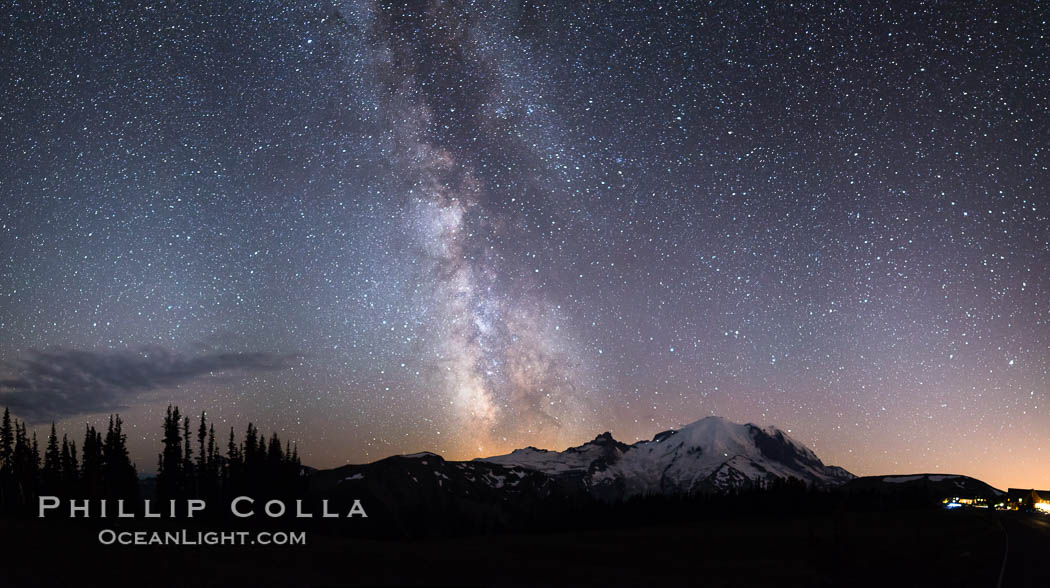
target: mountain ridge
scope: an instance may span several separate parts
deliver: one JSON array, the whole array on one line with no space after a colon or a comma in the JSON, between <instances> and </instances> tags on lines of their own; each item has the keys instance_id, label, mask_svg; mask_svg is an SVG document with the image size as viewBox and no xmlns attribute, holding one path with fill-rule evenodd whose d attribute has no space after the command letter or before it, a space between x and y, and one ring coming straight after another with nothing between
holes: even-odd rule
<instances>
[{"instance_id":1,"label":"mountain ridge","mask_svg":"<svg viewBox=\"0 0 1050 588\"><path fill-rule=\"evenodd\" d=\"M652 439L629 444L620 442L607 431L578 446L556 451L527 446L506 454L465 461L450 461L431 451L391 456L374 462L312 472L311 487L320 494L352 495L355 491L378 497L393 511L396 496L401 503L444 504L453 499L474 505L497 504L516 508L551 499L594 499L611 504L639 496L684 496L694 494L716 494L765 487L794 478L814 488L835 488L856 477L841 467L824 465L814 452L777 427L734 423L725 418L709 416L681 427L657 433Z\"/></svg>"},{"instance_id":2,"label":"mountain ridge","mask_svg":"<svg viewBox=\"0 0 1050 588\"><path fill-rule=\"evenodd\" d=\"M486 462L538 471L557 477L582 476L582 482L598 495L681 494L696 492L719 492L768 484L777 479L797 478L811 485L826 487L837 486L855 477L842 467L825 465L812 450L777 427L735 423L722 417L709 416L682 427L657 433L652 440L643 440L630 445L616 441L608 431L583 444L560 452L533 448L518 449L508 454L475 459L474 462Z\"/></svg>"}]
</instances>

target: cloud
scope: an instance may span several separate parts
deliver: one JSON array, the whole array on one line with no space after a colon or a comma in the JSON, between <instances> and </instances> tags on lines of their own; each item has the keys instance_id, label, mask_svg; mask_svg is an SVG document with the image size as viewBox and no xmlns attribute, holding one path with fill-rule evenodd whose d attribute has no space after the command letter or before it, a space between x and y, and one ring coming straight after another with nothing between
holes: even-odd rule
<instances>
[{"instance_id":1,"label":"cloud","mask_svg":"<svg viewBox=\"0 0 1050 588\"><path fill-rule=\"evenodd\" d=\"M0 379L0 403L32 424L84 414L123 410L139 395L150 390L177 385L215 372L238 371L253 372L282 370L291 366L295 356L260 352L248 353L211 352L187 355L160 348L149 348L136 351L88 351L66 348L56 348L45 350L34 350L10 366L13 376Z\"/></svg>"}]
</instances>

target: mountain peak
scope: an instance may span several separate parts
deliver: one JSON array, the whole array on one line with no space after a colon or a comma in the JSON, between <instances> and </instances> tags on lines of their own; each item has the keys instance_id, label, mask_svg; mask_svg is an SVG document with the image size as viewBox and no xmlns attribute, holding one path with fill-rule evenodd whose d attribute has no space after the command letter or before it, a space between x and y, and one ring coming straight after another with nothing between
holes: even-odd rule
<instances>
[{"instance_id":1,"label":"mountain peak","mask_svg":"<svg viewBox=\"0 0 1050 588\"><path fill-rule=\"evenodd\" d=\"M733 431L748 426L734 422L724 417L711 415L681 426L676 430L680 433L695 431L702 431L713 433L719 431Z\"/></svg>"},{"instance_id":2,"label":"mountain peak","mask_svg":"<svg viewBox=\"0 0 1050 588\"><path fill-rule=\"evenodd\" d=\"M575 448L571 448L567 451L579 450L583 450L588 447L598 447L602 448L606 451L611 451L618 450L621 452L627 451L630 446L615 439L610 432L606 431L598 436L593 440L586 443L582 446Z\"/></svg>"},{"instance_id":3,"label":"mountain peak","mask_svg":"<svg viewBox=\"0 0 1050 588\"><path fill-rule=\"evenodd\" d=\"M527 447L516 449L512 453L529 453L533 452L546 453L550 451L550 450L538 448L534 446L527 446Z\"/></svg>"},{"instance_id":4,"label":"mountain peak","mask_svg":"<svg viewBox=\"0 0 1050 588\"><path fill-rule=\"evenodd\" d=\"M398 457L412 459L420 459L431 458L444 459L439 455L429 451L422 451L416 453L399 455Z\"/></svg>"}]
</instances>

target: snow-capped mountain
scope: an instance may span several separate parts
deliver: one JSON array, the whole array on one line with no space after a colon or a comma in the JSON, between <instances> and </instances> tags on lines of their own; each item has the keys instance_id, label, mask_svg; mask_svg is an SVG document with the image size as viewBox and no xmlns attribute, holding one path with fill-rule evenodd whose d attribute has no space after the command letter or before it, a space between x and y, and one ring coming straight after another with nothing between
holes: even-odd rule
<instances>
[{"instance_id":1,"label":"snow-capped mountain","mask_svg":"<svg viewBox=\"0 0 1050 588\"><path fill-rule=\"evenodd\" d=\"M608 497L623 497L644 494L673 494L718 491L762 485L777 479L797 478L810 484L825 487L841 484L855 477L842 468L824 465L812 450L775 427L762 428L752 424L737 424L720 417L707 417L679 429L662 432L651 440L628 445L617 441L607 432L589 443L560 452L529 448L517 450L509 454L475 460L541 472L557 478L579 479L593 494Z\"/></svg>"},{"instance_id":2,"label":"snow-capped mountain","mask_svg":"<svg viewBox=\"0 0 1050 588\"><path fill-rule=\"evenodd\" d=\"M812 451L777 428L733 423L723 418L709 417L678 429L657 434L653 439L629 445L616 440L607 432L589 442L560 452L527 447L505 455L467 461L448 461L430 452L394 456L371 463L311 472L310 482L311 493L340 505L356 499L366 500L373 532L384 533L450 532L456 529L527 528L543 515L555 522L561 514L568 516L583 508L592 508L590 516L601 518L604 511L593 505L618 503L637 495L680 495L756 487L778 479L797 478L813 486L834 487L854 477L843 469L824 465Z\"/></svg>"}]
</instances>

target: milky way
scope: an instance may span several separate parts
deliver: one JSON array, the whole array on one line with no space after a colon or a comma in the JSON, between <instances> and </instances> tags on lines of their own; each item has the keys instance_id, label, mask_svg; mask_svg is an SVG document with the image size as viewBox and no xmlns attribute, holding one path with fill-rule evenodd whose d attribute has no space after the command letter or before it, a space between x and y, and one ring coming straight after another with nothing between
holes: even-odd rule
<instances>
[{"instance_id":1,"label":"milky way","mask_svg":"<svg viewBox=\"0 0 1050 588\"><path fill-rule=\"evenodd\" d=\"M525 162L541 158L538 148L511 131L508 119L519 117L529 108L519 64L503 62L490 48L512 46L510 32L481 25L486 13L475 13L453 5L359 7L353 14L369 9L366 52L380 91L379 109L389 124L393 158L401 171L405 228L410 245L404 256L414 261L410 299L428 336L418 352L429 360L429 383L438 390L436 405L446 404L457 432L454 451L481 453L531 435L547 442L571 442L586 419L578 410L587 391L579 385L585 372L579 369L559 331L557 305L545 297L536 278L518 258L520 246L531 241L526 217L505 209L520 199L535 198L556 206L557 195L531 184L544 177L541 169L517 170ZM491 140L502 128L508 136Z\"/></svg>"},{"instance_id":2,"label":"milky way","mask_svg":"<svg viewBox=\"0 0 1050 588\"><path fill-rule=\"evenodd\" d=\"M242 429L248 420L299 442L306 462L323 467L423 449L465 459L528 445L561 449L608 430L628 443L711 414L787 428L825 460L862 474L940 471L974 475L996 485L1050 486L1050 230L1047 155L1050 71L1046 7L966 3L527 3L443 2L302 4L261 1L240 6L105 4L23 6L0 23L0 142L0 400L33 421L76 430L109 410L124 410L140 468L150 469L163 409L170 402Z\"/></svg>"}]
</instances>

